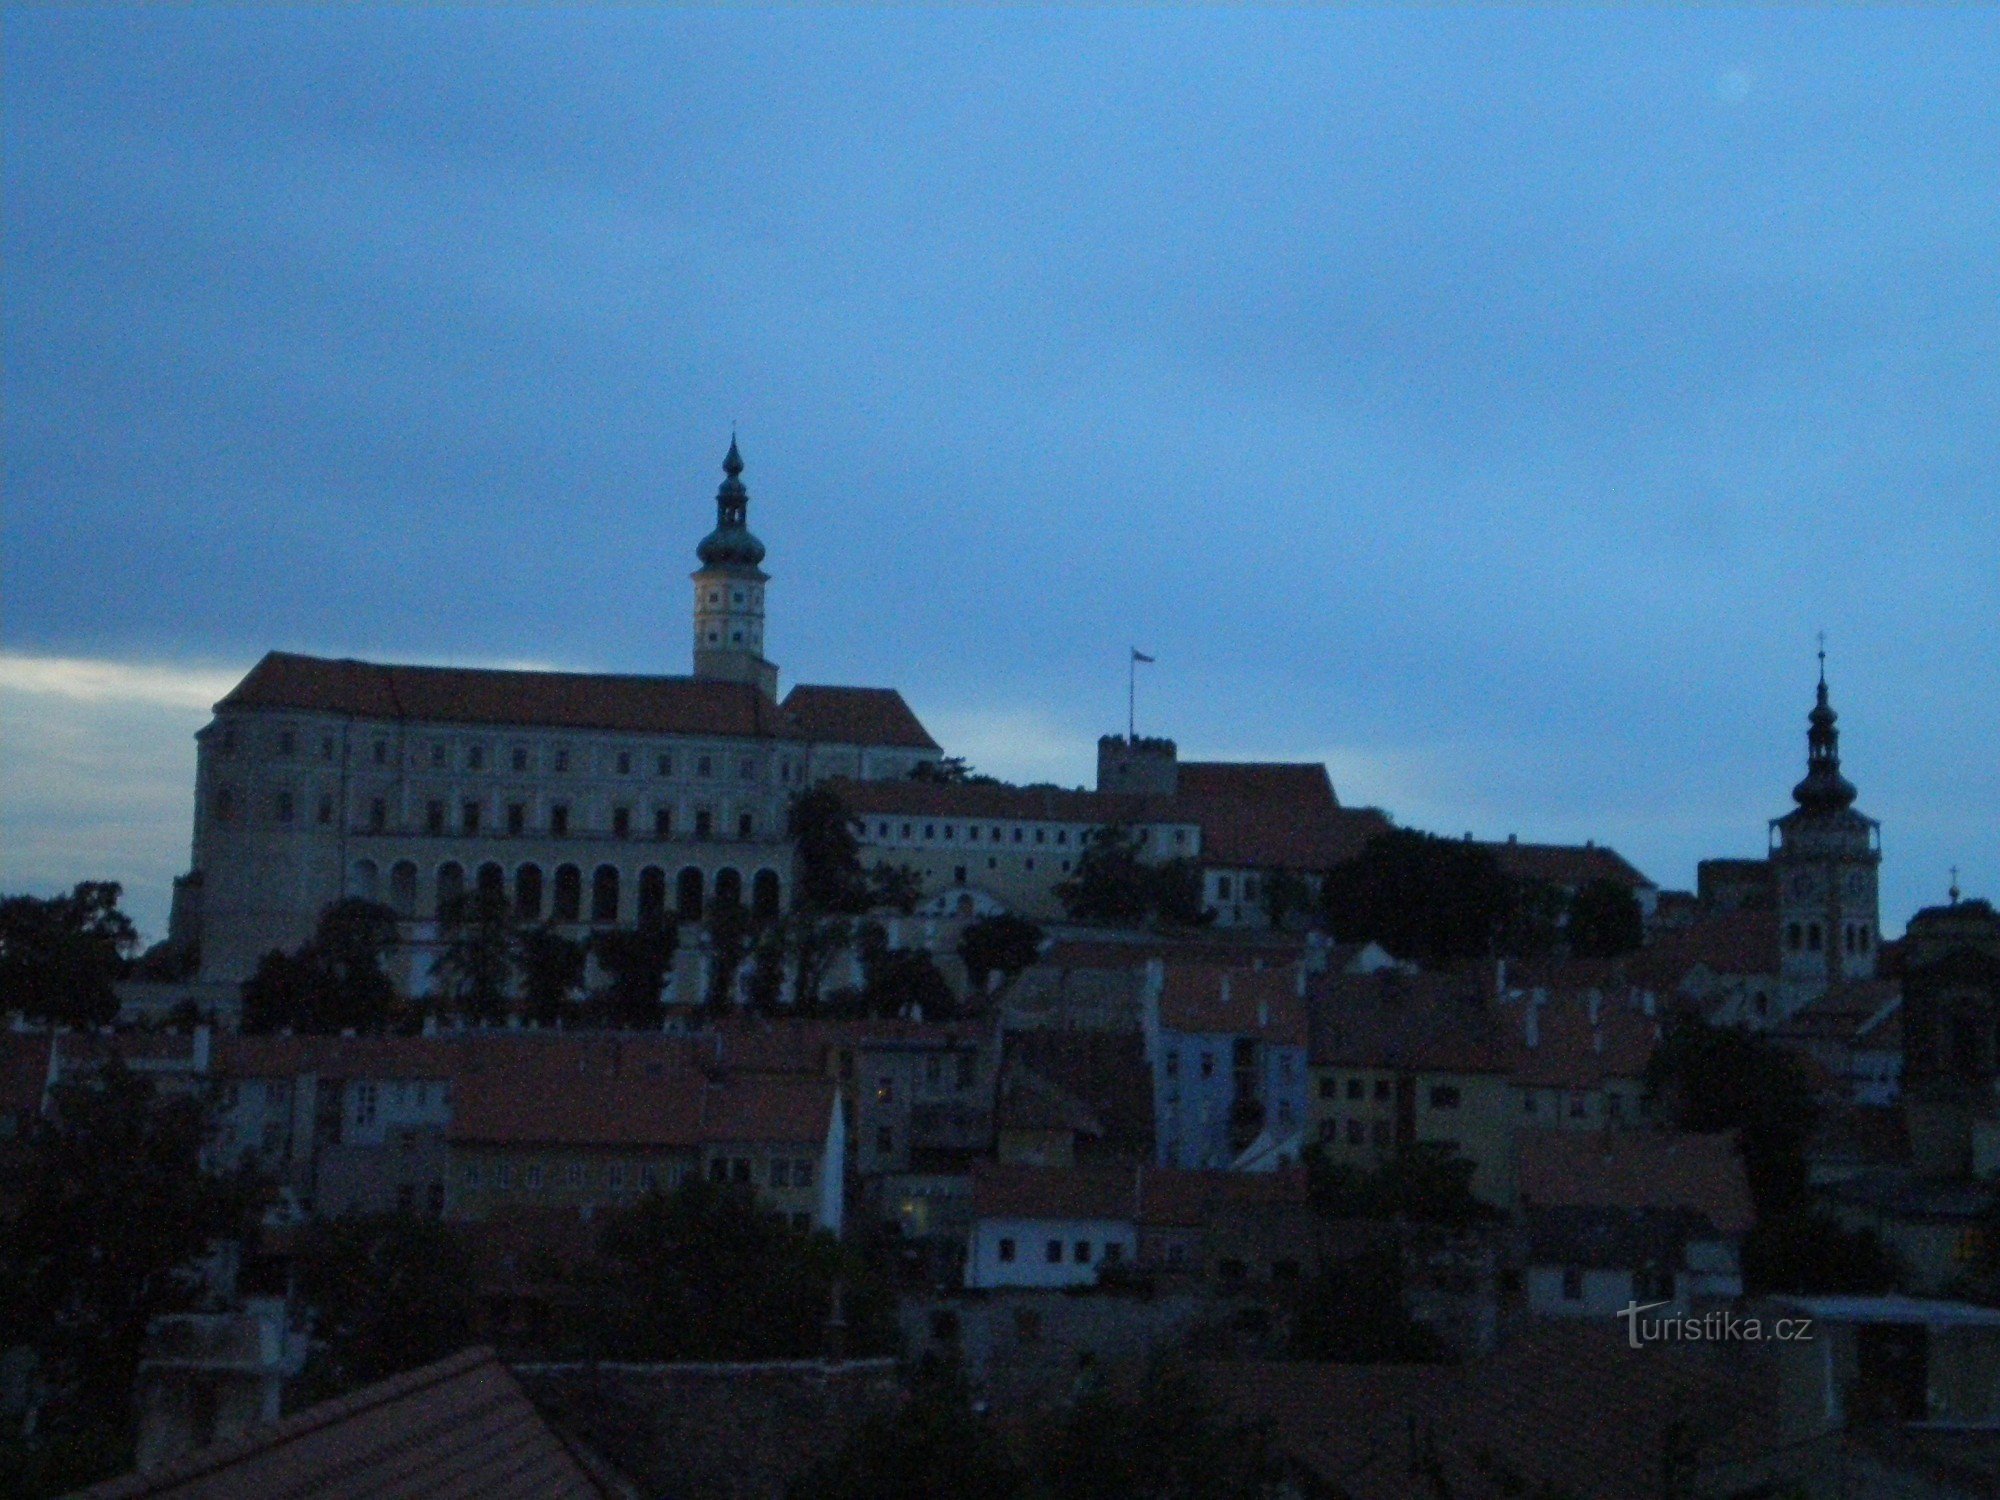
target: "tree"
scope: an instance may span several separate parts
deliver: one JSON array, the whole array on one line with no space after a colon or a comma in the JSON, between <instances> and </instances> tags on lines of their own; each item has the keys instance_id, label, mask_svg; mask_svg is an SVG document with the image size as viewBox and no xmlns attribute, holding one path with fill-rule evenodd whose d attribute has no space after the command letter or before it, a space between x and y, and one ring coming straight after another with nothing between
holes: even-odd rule
<instances>
[{"instance_id":1,"label":"tree","mask_svg":"<svg viewBox=\"0 0 2000 1500\"><path fill-rule=\"evenodd\" d=\"M1170 926L1195 927L1206 926L1214 920L1214 912L1206 905L1201 869L1197 861L1184 857L1176 857L1155 864L1141 866L1149 908L1163 924Z\"/></svg>"},{"instance_id":2,"label":"tree","mask_svg":"<svg viewBox=\"0 0 2000 1500\"><path fill-rule=\"evenodd\" d=\"M1329 1161L1317 1142L1305 1151L1310 1199L1319 1212L1337 1218L1390 1219L1460 1228L1497 1216L1497 1210L1473 1196L1470 1185L1476 1164L1442 1143L1420 1142L1400 1150L1393 1158L1371 1171Z\"/></svg>"},{"instance_id":3,"label":"tree","mask_svg":"<svg viewBox=\"0 0 2000 1500\"><path fill-rule=\"evenodd\" d=\"M1265 872L1262 878L1261 898L1267 920L1273 929L1283 929L1295 916L1309 913L1312 903L1311 887L1303 876L1291 870L1273 869Z\"/></svg>"},{"instance_id":4,"label":"tree","mask_svg":"<svg viewBox=\"0 0 2000 1500\"><path fill-rule=\"evenodd\" d=\"M288 1028L303 1033L368 1032L383 1029L395 1012L398 995L382 964L397 940L397 919L389 907L350 896L327 906L311 938L289 955L275 949L263 956L252 976L242 986L243 1030L252 1034Z\"/></svg>"},{"instance_id":5,"label":"tree","mask_svg":"<svg viewBox=\"0 0 2000 1500\"><path fill-rule=\"evenodd\" d=\"M514 971L517 934L504 896L490 891L462 894L443 915L447 942L431 970L449 1007L470 1019L486 1022L500 1021L507 1009L508 991Z\"/></svg>"},{"instance_id":6,"label":"tree","mask_svg":"<svg viewBox=\"0 0 2000 1500\"><path fill-rule=\"evenodd\" d=\"M656 1029L665 1018L662 993L680 941L678 925L667 917L647 914L632 928L607 928L592 935L589 948L611 980L600 998L609 1024L632 1029Z\"/></svg>"},{"instance_id":7,"label":"tree","mask_svg":"<svg viewBox=\"0 0 2000 1500\"><path fill-rule=\"evenodd\" d=\"M1137 843L1130 829L1118 825L1100 829L1089 838L1070 877L1055 887L1055 894L1073 920L1139 925L1153 907L1154 887L1139 857Z\"/></svg>"},{"instance_id":8,"label":"tree","mask_svg":"<svg viewBox=\"0 0 2000 1500\"><path fill-rule=\"evenodd\" d=\"M1512 882L1512 900L1497 944L1502 954L1513 959L1540 959L1552 954L1563 938L1563 927L1569 911L1569 902L1562 888L1548 881L1523 877Z\"/></svg>"},{"instance_id":9,"label":"tree","mask_svg":"<svg viewBox=\"0 0 2000 1500\"><path fill-rule=\"evenodd\" d=\"M1219 1414L1188 1372L1168 1363L1154 1364L1136 1391L1122 1395L1101 1387L1088 1390L1032 1444L1044 1493L1080 1500L1120 1500L1133 1496L1174 1497L1178 1500L1265 1500L1283 1493L1284 1471L1266 1428Z\"/></svg>"},{"instance_id":10,"label":"tree","mask_svg":"<svg viewBox=\"0 0 2000 1500\"><path fill-rule=\"evenodd\" d=\"M296 1263L298 1294L312 1312L313 1347L298 1404L327 1399L355 1388L444 1358L471 1342L475 1310L474 1284L467 1250L459 1234L439 1221L407 1213L316 1219L305 1232Z\"/></svg>"},{"instance_id":11,"label":"tree","mask_svg":"<svg viewBox=\"0 0 2000 1500\"><path fill-rule=\"evenodd\" d=\"M785 932L792 964L793 1004L796 1012L803 1015L815 1014L820 1006L825 979L835 959L850 948L854 940L853 924L843 918L823 916L807 911L797 911L786 921Z\"/></svg>"},{"instance_id":12,"label":"tree","mask_svg":"<svg viewBox=\"0 0 2000 1500\"><path fill-rule=\"evenodd\" d=\"M1304 1288L1293 1318L1292 1351L1296 1358L1343 1363L1418 1363L1442 1361L1446 1352L1435 1331L1413 1320L1407 1311L1400 1251L1391 1244L1324 1267Z\"/></svg>"},{"instance_id":13,"label":"tree","mask_svg":"<svg viewBox=\"0 0 2000 1500\"><path fill-rule=\"evenodd\" d=\"M1759 1219L1745 1237L1741 1249L1744 1286L1750 1296L1781 1293L1805 1295L1877 1294L1894 1290L1901 1274L1898 1261L1871 1229L1849 1231L1827 1214L1806 1210Z\"/></svg>"},{"instance_id":14,"label":"tree","mask_svg":"<svg viewBox=\"0 0 2000 1500\"><path fill-rule=\"evenodd\" d=\"M788 830L797 850L798 878L795 884L795 903L806 910L836 914L857 914L867 909L868 900L851 809L834 789L821 785L795 796L788 812Z\"/></svg>"},{"instance_id":15,"label":"tree","mask_svg":"<svg viewBox=\"0 0 2000 1500\"><path fill-rule=\"evenodd\" d=\"M116 981L124 974L128 956L137 945L136 928L117 906L123 889L117 882L80 882L66 895L44 899L23 895L0 898L0 1006L17 1010L31 1020L88 1026L107 1024L117 1013Z\"/></svg>"},{"instance_id":16,"label":"tree","mask_svg":"<svg viewBox=\"0 0 2000 1500\"><path fill-rule=\"evenodd\" d=\"M1512 886L1490 851L1480 845L1394 828L1372 838L1359 855L1329 870L1322 887L1322 908L1333 935L1341 941L1377 941L1400 959L1436 960L1491 954L1512 906Z\"/></svg>"},{"instance_id":17,"label":"tree","mask_svg":"<svg viewBox=\"0 0 2000 1500\"><path fill-rule=\"evenodd\" d=\"M974 991L983 994L987 989L990 976L996 972L1010 980L1036 961L1044 938L1042 927L1030 920L1011 913L973 921L962 931L957 948Z\"/></svg>"},{"instance_id":18,"label":"tree","mask_svg":"<svg viewBox=\"0 0 2000 1500\"><path fill-rule=\"evenodd\" d=\"M1578 889L1570 900L1565 932L1571 951L1580 956L1600 958L1614 957L1638 949L1644 942L1644 918L1637 900L1629 888L1609 879L1594 879Z\"/></svg>"},{"instance_id":19,"label":"tree","mask_svg":"<svg viewBox=\"0 0 2000 1500\"><path fill-rule=\"evenodd\" d=\"M751 954L751 974L747 985L749 1006L760 1014L771 1014L777 1010L783 992L788 953L785 923L774 919L764 922L755 934Z\"/></svg>"},{"instance_id":20,"label":"tree","mask_svg":"<svg viewBox=\"0 0 2000 1500\"><path fill-rule=\"evenodd\" d=\"M870 1355L894 1346L893 1300L853 1253L825 1234L802 1234L758 1206L749 1190L694 1178L667 1195L655 1192L611 1218L600 1239L600 1252L616 1271L624 1309L605 1333L604 1357L645 1360L752 1360L814 1357L825 1353L829 1317L839 1296L850 1352Z\"/></svg>"},{"instance_id":21,"label":"tree","mask_svg":"<svg viewBox=\"0 0 2000 1500\"><path fill-rule=\"evenodd\" d=\"M710 905L705 926L709 958L709 972L704 1004L710 1011L723 1011L735 1005L737 979L750 952L753 920L739 902L718 901Z\"/></svg>"},{"instance_id":22,"label":"tree","mask_svg":"<svg viewBox=\"0 0 2000 1500\"><path fill-rule=\"evenodd\" d=\"M891 909L905 915L912 914L923 893L922 877L909 865L892 865L879 861L867 872L865 910Z\"/></svg>"},{"instance_id":23,"label":"tree","mask_svg":"<svg viewBox=\"0 0 2000 1500\"><path fill-rule=\"evenodd\" d=\"M912 766L908 779L915 781L934 784L977 785L1002 785L998 778L975 772L962 757L948 757L935 762L921 761Z\"/></svg>"},{"instance_id":24,"label":"tree","mask_svg":"<svg viewBox=\"0 0 2000 1500\"><path fill-rule=\"evenodd\" d=\"M1820 1113L1811 1084L1793 1056L1765 1038L1736 1027L1715 1027L1688 1013L1672 1017L1647 1067L1647 1090L1678 1129L1707 1133L1737 1131L1752 1198L1759 1218L1784 1216L1804 1207L1807 1182L1803 1151Z\"/></svg>"},{"instance_id":25,"label":"tree","mask_svg":"<svg viewBox=\"0 0 2000 1500\"><path fill-rule=\"evenodd\" d=\"M511 957L519 981L527 1018L537 1025L555 1025L572 1010L575 997L582 987L588 954L587 946L563 935L551 925L545 924L517 932Z\"/></svg>"},{"instance_id":26,"label":"tree","mask_svg":"<svg viewBox=\"0 0 2000 1500\"><path fill-rule=\"evenodd\" d=\"M862 1003L869 1014L886 1017L921 1016L930 1019L948 1019L957 1013L957 998L929 953L916 948L891 948L880 924L866 923L859 931L858 944L863 975Z\"/></svg>"},{"instance_id":27,"label":"tree","mask_svg":"<svg viewBox=\"0 0 2000 1500\"><path fill-rule=\"evenodd\" d=\"M910 1399L891 1412L866 1418L837 1451L823 1456L793 1479L786 1492L790 1500L1002 1500L1027 1500L1027 1476L1010 1455L992 1421L973 1412L969 1396L956 1370L924 1366L914 1374Z\"/></svg>"},{"instance_id":28,"label":"tree","mask_svg":"<svg viewBox=\"0 0 2000 1500\"><path fill-rule=\"evenodd\" d=\"M56 1086L49 1116L35 1120L22 1149L19 1172L0 1214L0 1348L31 1350L44 1395L32 1439L17 1453L0 1452L5 1467L56 1494L131 1465L131 1391L145 1334L153 1317L193 1305L199 1287L190 1265L214 1239L236 1237L246 1231L255 1197L246 1178L205 1175L199 1163L207 1126L201 1108L188 1097L161 1099L150 1079L130 1072L115 1058L96 1076Z\"/></svg>"}]
</instances>

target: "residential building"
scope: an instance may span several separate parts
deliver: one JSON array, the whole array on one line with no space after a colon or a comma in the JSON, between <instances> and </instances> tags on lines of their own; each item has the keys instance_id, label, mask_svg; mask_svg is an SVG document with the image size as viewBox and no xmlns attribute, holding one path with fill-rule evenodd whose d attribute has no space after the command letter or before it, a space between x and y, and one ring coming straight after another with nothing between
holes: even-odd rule
<instances>
[{"instance_id":1,"label":"residential building","mask_svg":"<svg viewBox=\"0 0 2000 1500\"><path fill-rule=\"evenodd\" d=\"M1160 1165L1190 1169L1219 1169L1231 1167L1262 1137L1269 1137L1259 1155L1269 1164L1298 1159L1308 1126L1309 1092L1303 967L1253 969L1154 960L1148 963L1143 999L1144 1039L1152 1073L1156 1120L1156 1160Z\"/></svg>"}]
</instances>

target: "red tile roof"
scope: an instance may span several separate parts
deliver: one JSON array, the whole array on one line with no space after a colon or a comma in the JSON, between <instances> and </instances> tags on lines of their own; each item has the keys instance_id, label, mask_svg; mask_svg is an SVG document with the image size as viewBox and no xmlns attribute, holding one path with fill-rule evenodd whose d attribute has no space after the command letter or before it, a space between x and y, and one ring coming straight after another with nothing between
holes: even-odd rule
<instances>
[{"instance_id":1,"label":"red tile roof","mask_svg":"<svg viewBox=\"0 0 2000 1500\"><path fill-rule=\"evenodd\" d=\"M1308 1202L1306 1173L1303 1168L1283 1168L1269 1173L1159 1169L1148 1168L1138 1176L1136 1220L1143 1225L1167 1227L1199 1226L1215 1215L1237 1210L1278 1205L1303 1206Z\"/></svg>"},{"instance_id":2,"label":"red tile roof","mask_svg":"<svg viewBox=\"0 0 2000 1500\"><path fill-rule=\"evenodd\" d=\"M1537 1006L1533 1024L1536 1045L1529 1046L1528 1001L1506 1001L1509 1024L1509 1053L1514 1081L1521 1086L1580 1090L1601 1088L1607 1080L1641 1080L1660 1035L1659 1023L1631 1001L1630 996L1615 993L1599 998L1596 1021L1592 1023L1590 996L1575 992L1557 992Z\"/></svg>"},{"instance_id":3,"label":"red tile roof","mask_svg":"<svg viewBox=\"0 0 2000 1500\"><path fill-rule=\"evenodd\" d=\"M822 1078L756 1074L717 1079L687 1066L662 1065L657 1072L609 1072L599 1059L583 1054L553 1054L541 1057L518 1057L463 1074L457 1081L450 1140L464 1144L586 1146L604 1148L690 1148L712 1143L822 1143L828 1134L834 1095L834 1083Z\"/></svg>"},{"instance_id":4,"label":"red tile roof","mask_svg":"<svg viewBox=\"0 0 2000 1500\"><path fill-rule=\"evenodd\" d=\"M1163 1226L1199 1225L1215 1213L1237 1208L1277 1204L1304 1205L1307 1201L1306 1173L1297 1167L1267 1174L1160 1169L1144 1165L1097 1165L1062 1168L979 1162L973 1166L973 1215L980 1219L1102 1219Z\"/></svg>"},{"instance_id":5,"label":"red tile roof","mask_svg":"<svg viewBox=\"0 0 2000 1500\"><path fill-rule=\"evenodd\" d=\"M1504 1020L1462 979L1432 974L1406 975L1393 970L1361 975L1332 974L1317 980L1308 1003L1311 1026L1310 1060L1314 1065L1403 1069L1464 1074L1505 1074L1512 1071L1513 1059Z\"/></svg>"},{"instance_id":6,"label":"red tile roof","mask_svg":"<svg viewBox=\"0 0 2000 1500\"><path fill-rule=\"evenodd\" d=\"M631 1493L604 1473L601 1459L589 1468L539 1415L512 1374L486 1349L475 1349L299 1412L274 1425L197 1452L170 1465L108 1481L81 1492L75 1500L134 1500L138 1497L171 1497L175 1500L236 1500L240 1497L312 1496L319 1500L422 1494L432 1500L589 1500Z\"/></svg>"},{"instance_id":7,"label":"red tile roof","mask_svg":"<svg viewBox=\"0 0 2000 1500\"><path fill-rule=\"evenodd\" d=\"M941 749L895 689L799 684L787 694L782 709L797 733L809 740L820 743L934 750Z\"/></svg>"},{"instance_id":8,"label":"red tile roof","mask_svg":"<svg viewBox=\"0 0 2000 1500\"><path fill-rule=\"evenodd\" d=\"M1519 1133L1518 1195L1523 1206L1641 1209L1687 1209L1704 1213L1720 1233L1737 1236L1749 1228L1753 1215L1743 1163L1734 1136L1641 1130L1578 1131L1547 1129Z\"/></svg>"},{"instance_id":9,"label":"red tile roof","mask_svg":"<svg viewBox=\"0 0 2000 1500\"><path fill-rule=\"evenodd\" d=\"M1630 887L1650 887L1655 884L1611 848L1593 843L1582 846L1526 843L1509 840L1485 842L1505 872L1518 879L1536 880L1563 887L1578 887L1599 878Z\"/></svg>"},{"instance_id":10,"label":"red tile roof","mask_svg":"<svg viewBox=\"0 0 2000 1500\"><path fill-rule=\"evenodd\" d=\"M1257 1037L1279 1044L1303 1046L1307 1043L1306 1015L1296 968L1256 969L1207 964L1165 963L1159 1014L1162 1026L1184 1033L1228 1033Z\"/></svg>"},{"instance_id":11,"label":"red tile roof","mask_svg":"<svg viewBox=\"0 0 2000 1500\"><path fill-rule=\"evenodd\" d=\"M1209 865L1319 872L1358 854L1370 838L1391 828L1388 818L1375 809L1343 809L1338 804L1325 767L1317 763L1255 763L1182 762L1175 805L1202 827L1202 857Z\"/></svg>"},{"instance_id":12,"label":"red tile roof","mask_svg":"<svg viewBox=\"0 0 2000 1500\"><path fill-rule=\"evenodd\" d=\"M769 738L792 734L790 721L754 685L691 678L381 664L271 652L215 708L271 708L347 714L366 719Z\"/></svg>"},{"instance_id":13,"label":"red tile roof","mask_svg":"<svg viewBox=\"0 0 2000 1500\"><path fill-rule=\"evenodd\" d=\"M1775 976L1779 967L1778 921L1769 909L1744 908L1702 914L1685 928L1658 932L1645 950L1634 956L1634 970L1668 986L1677 985L1698 963L1719 976Z\"/></svg>"}]
</instances>

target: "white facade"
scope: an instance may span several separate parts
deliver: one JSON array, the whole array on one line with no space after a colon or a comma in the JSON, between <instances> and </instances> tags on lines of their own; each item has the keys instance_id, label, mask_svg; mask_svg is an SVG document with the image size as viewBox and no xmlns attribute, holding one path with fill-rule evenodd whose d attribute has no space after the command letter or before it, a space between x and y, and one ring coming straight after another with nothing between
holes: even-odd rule
<instances>
[{"instance_id":1,"label":"white facade","mask_svg":"<svg viewBox=\"0 0 2000 1500\"><path fill-rule=\"evenodd\" d=\"M971 1288L1060 1288L1095 1284L1101 1271L1108 1266L1130 1266L1136 1262L1138 1237L1135 1225L1130 1220L1089 1218L993 1217L976 1220L969 1242L964 1283Z\"/></svg>"}]
</instances>

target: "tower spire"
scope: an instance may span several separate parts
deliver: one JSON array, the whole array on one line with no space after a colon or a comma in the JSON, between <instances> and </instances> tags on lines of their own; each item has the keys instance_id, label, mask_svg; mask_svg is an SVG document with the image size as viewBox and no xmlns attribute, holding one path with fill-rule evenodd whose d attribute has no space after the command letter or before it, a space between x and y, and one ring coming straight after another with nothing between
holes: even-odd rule
<instances>
[{"instance_id":1,"label":"tower spire","mask_svg":"<svg viewBox=\"0 0 2000 1500\"><path fill-rule=\"evenodd\" d=\"M1808 811L1838 811L1852 805L1857 795L1855 788L1840 773L1838 746L1837 714L1831 707L1825 673L1824 631L1820 633L1819 670L1815 705L1809 715L1807 776L1793 789L1794 800Z\"/></svg>"}]
</instances>

